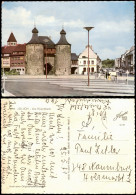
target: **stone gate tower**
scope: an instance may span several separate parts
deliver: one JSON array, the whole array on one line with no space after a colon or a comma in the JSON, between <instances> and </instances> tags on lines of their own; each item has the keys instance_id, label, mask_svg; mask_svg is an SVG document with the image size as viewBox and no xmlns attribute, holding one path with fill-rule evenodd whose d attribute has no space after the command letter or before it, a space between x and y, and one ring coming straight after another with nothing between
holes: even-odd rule
<instances>
[{"instance_id":1,"label":"stone gate tower","mask_svg":"<svg viewBox=\"0 0 136 195\"><path fill-rule=\"evenodd\" d=\"M71 73L71 44L68 43L65 36L66 34L66 33L63 28L60 33L60 38L59 42L55 45L56 49L55 64L55 74L58 75L70 75Z\"/></svg>"},{"instance_id":2,"label":"stone gate tower","mask_svg":"<svg viewBox=\"0 0 136 195\"><path fill-rule=\"evenodd\" d=\"M31 39L26 45L26 74L31 75L43 75L44 73L44 47L40 40L39 39L38 35L38 31L35 26L34 29L32 31L33 34Z\"/></svg>"}]
</instances>

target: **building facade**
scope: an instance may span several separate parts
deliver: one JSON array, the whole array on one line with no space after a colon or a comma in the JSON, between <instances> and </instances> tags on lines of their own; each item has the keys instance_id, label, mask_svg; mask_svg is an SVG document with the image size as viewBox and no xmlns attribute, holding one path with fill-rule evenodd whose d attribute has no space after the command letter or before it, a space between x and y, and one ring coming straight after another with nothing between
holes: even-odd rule
<instances>
[{"instance_id":1,"label":"building facade","mask_svg":"<svg viewBox=\"0 0 136 195\"><path fill-rule=\"evenodd\" d=\"M10 53L9 52L7 53L5 52L5 48L2 48L1 61L1 68L6 70L7 71L11 70L10 69Z\"/></svg>"},{"instance_id":2,"label":"building facade","mask_svg":"<svg viewBox=\"0 0 136 195\"><path fill-rule=\"evenodd\" d=\"M122 54L120 58L116 58L115 61L115 66L116 70L118 68L125 70L125 71L128 70L129 72L134 74L135 72L135 47L133 46L128 50L126 50L124 54Z\"/></svg>"},{"instance_id":3,"label":"building facade","mask_svg":"<svg viewBox=\"0 0 136 195\"><path fill-rule=\"evenodd\" d=\"M47 67L47 74L54 74L55 57L56 51L55 47L55 43L51 40L51 37L45 36L39 36L40 41L43 43L44 47L44 76L46 73L46 65Z\"/></svg>"},{"instance_id":4,"label":"building facade","mask_svg":"<svg viewBox=\"0 0 136 195\"><path fill-rule=\"evenodd\" d=\"M116 58L114 62L114 65L116 69L120 68L121 66L121 59L120 58Z\"/></svg>"},{"instance_id":5,"label":"building facade","mask_svg":"<svg viewBox=\"0 0 136 195\"><path fill-rule=\"evenodd\" d=\"M136 47L132 46L125 56L126 68L129 72L134 74L135 72L135 48Z\"/></svg>"},{"instance_id":6,"label":"building facade","mask_svg":"<svg viewBox=\"0 0 136 195\"><path fill-rule=\"evenodd\" d=\"M2 47L2 52L1 56L2 62L2 70L3 68L5 72L6 71L15 70L21 74L25 74L25 68L26 64L25 63L25 59L26 45L24 44L16 44L16 46L6 46Z\"/></svg>"},{"instance_id":7,"label":"building facade","mask_svg":"<svg viewBox=\"0 0 136 195\"><path fill-rule=\"evenodd\" d=\"M78 74L79 70L78 61L78 55L77 57L76 53L71 53L71 74Z\"/></svg>"},{"instance_id":8,"label":"building facade","mask_svg":"<svg viewBox=\"0 0 136 195\"><path fill-rule=\"evenodd\" d=\"M51 39L51 37L45 36L38 36L38 31L36 27L32 30L32 36L31 40L27 43L23 44L18 44L16 39L13 33L11 33L7 42L6 46L2 47L2 53L1 57L2 67L6 70L15 70L21 74L36 75L41 75L52 74L59 75L82 74L87 74L88 62L88 45L85 49L80 55L76 55L75 53L71 53L71 44L67 41L66 37L66 33L64 29L61 30L60 35L60 39L56 45ZM89 51L90 73L96 72L100 69L101 65L101 60L97 54L93 51L92 46L89 46Z\"/></svg>"},{"instance_id":9,"label":"building facade","mask_svg":"<svg viewBox=\"0 0 136 195\"><path fill-rule=\"evenodd\" d=\"M32 31L33 35L32 34L32 39L27 43L26 48L26 74L35 75L41 75L46 74L46 67L48 72L52 70L52 73L56 75L70 75L71 73L71 45L67 42L66 37L65 38L66 33L62 28L62 31L60 33L61 36L59 42L56 44L53 43L49 37L42 36L38 37L38 31L35 27Z\"/></svg>"},{"instance_id":10,"label":"building facade","mask_svg":"<svg viewBox=\"0 0 136 195\"><path fill-rule=\"evenodd\" d=\"M21 74L25 74L25 69L26 65L25 60L26 44L19 44L14 47L14 51L11 53L10 58L10 70L15 70Z\"/></svg>"},{"instance_id":11,"label":"building facade","mask_svg":"<svg viewBox=\"0 0 136 195\"><path fill-rule=\"evenodd\" d=\"M98 55L93 51L92 46L89 46L89 72L91 73L98 72L100 67L101 67L101 61ZM88 44L85 49L79 56L78 60L79 70L79 74L84 74L84 75L88 74Z\"/></svg>"}]
</instances>

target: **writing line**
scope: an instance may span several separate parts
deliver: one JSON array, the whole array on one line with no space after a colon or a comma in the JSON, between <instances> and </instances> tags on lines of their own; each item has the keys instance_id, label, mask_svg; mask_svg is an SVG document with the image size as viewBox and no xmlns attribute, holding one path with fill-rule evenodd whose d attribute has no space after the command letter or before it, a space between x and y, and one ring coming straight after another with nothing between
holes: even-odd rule
<instances>
[{"instance_id":1,"label":"writing line","mask_svg":"<svg viewBox=\"0 0 136 195\"><path fill-rule=\"evenodd\" d=\"M113 172L118 172L116 173L121 172L130 172L128 171L79 171L82 172L110 172L108 173Z\"/></svg>"},{"instance_id":2,"label":"writing line","mask_svg":"<svg viewBox=\"0 0 136 195\"><path fill-rule=\"evenodd\" d=\"M91 140L87 139L81 139L79 140L72 140L76 142L77 142L81 141L79 142L86 141L97 141L95 142L100 141L108 141L106 142L110 141L108 142L119 141L130 141L128 140L93 140L89 139Z\"/></svg>"},{"instance_id":3,"label":"writing line","mask_svg":"<svg viewBox=\"0 0 136 195\"><path fill-rule=\"evenodd\" d=\"M8 186L11 187L25 187L23 188L27 187L31 187L29 188L34 187L41 187L42 188L47 186Z\"/></svg>"},{"instance_id":4,"label":"writing line","mask_svg":"<svg viewBox=\"0 0 136 195\"><path fill-rule=\"evenodd\" d=\"M96 156L104 155L102 156L106 155L104 156L113 155L117 155L115 156L122 155L129 155L127 154L71 154L74 155L87 155L85 156L89 155L87 156L94 155L98 155Z\"/></svg>"}]
</instances>

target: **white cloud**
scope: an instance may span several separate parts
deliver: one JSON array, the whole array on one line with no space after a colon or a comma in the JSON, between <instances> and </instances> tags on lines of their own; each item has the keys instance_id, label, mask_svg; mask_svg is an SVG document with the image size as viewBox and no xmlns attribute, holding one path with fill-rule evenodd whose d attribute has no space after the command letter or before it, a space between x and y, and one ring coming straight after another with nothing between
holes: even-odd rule
<instances>
[{"instance_id":1,"label":"white cloud","mask_svg":"<svg viewBox=\"0 0 136 195\"><path fill-rule=\"evenodd\" d=\"M71 20L66 22L64 22L64 26L68 26L76 28L81 28L85 25L83 21L79 19L75 20Z\"/></svg>"},{"instance_id":2,"label":"white cloud","mask_svg":"<svg viewBox=\"0 0 136 195\"><path fill-rule=\"evenodd\" d=\"M99 55L101 59L107 59L108 58L113 59L117 58L121 56L121 54L125 53L126 49L126 48L125 48L121 46L118 46L112 49L108 48L105 48L99 51ZM127 48L127 50L128 49L130 48Z\"/></svg>"},{"instance_id":3,"label":"white cloud","mask_svg":"<svg viewBox=\"0 0 136 195\"><path fill-rule=\"evenodd\" d=\"M111 21L103 21L97 24L96 25L96 31L99 32L115 33L124 32L129 32L134 29L134 22L130 20L124 20L122 21L117 21L119 22Z\"/></svg>"},{"instance_id":4,"label":"white cloud","mask_svg":"<svg viewBox=\"0 0 136 195\"><path fill-rule=\"evenodd\" d=\"M29 11L22 7L15 7L15 8L10 10L3 8L2 11L2 23L4 27L5 25L10 27L16 25L20 25L18 26L22 25L25 26L33 23L31 16L31 11Z\"/></svg>"},{"instance_id":5,"label":"white cloud","mask_svg":"<svg viewBox=\"0 0 136 195\"><path fill-rule=\"evenodd\" d=\"M129 1L125 7L123 2L121 3L122 7L118 8L119 3L114 3L115 8L112 3L87 2L52 2L31 2L10 2L3 4L2 11L2 44L6 44L8 38L12 30L19 44L20 43L26 43L31 39L33 26L34 26L34 19L40 36L51 36L53 41L56 43L59 41L62 25L64 25L64 30L67 32L66 37L69 43L72 44L72 52L76 52L78 54L83 51L87 43L87 31L82 28L89 25L96 27L90 32L90 44L92 44L94 49L102 59L109 58L114 58L118 57L128 49L133 45L134 34L133 7L135 6L127 7Z\"/></svg>"},{"instance_id":6,"label":"white cloud","mask_svg":"<svg viewBox=\"0 0 136 195\"><path fill-rule=\"evenodd\" d=\"M45 26L51 24L52 26L52 23L56 22L55 19L55 17L53 16L47 17L42 15L38 15L36 18L36 24L38 24L40 26Z\"/></svg>"}]
</instances>

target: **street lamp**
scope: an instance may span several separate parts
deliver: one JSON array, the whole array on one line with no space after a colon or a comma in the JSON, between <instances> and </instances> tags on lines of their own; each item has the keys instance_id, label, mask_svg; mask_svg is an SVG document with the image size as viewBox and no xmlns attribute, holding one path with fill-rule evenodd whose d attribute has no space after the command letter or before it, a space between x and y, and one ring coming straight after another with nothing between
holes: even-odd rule
<instances>
[{"instance_id":1,"label":"street lamp","mask_svg":"<svg viewBox=\"0 0 136 195\"><path fill-rule=\"evenodd\" d=\"M49 40L48 39L44 39L44 41L46 44L46 80L47 78L47 43Z\"/></svg>"},{"instance_id":2,"label":"street lamp","mask_svg":"<svg viewBox=\"0 0 136 195\"><path fill-rule=\"evenodd\" d=\"M127 77L127 86L128 84L128 77L129 71L128 70L126 71Z\"/></svg>"},{"instance_id":3,"label":"street lamp","mask_svg":"<svg viewBox=\"0 0 136 195\"><path fill-rule=\"evenodd\" d=\"M3 67L3 71L2 84L2 93L6 92L5 91L5 80L7 77L5 75L4 69Z\"/></svg>"},{"instance_id":4,"label":"street lamp","mask_svg":"<svg viewBox=\"0 0 136 195\"><path fill-rule=\"evenodd\" d=\"M88 87L89 85L89 31L93 28L95 27L84 27L84 30L85 28L88 32Z\"/></svg>"}]
</instances>

